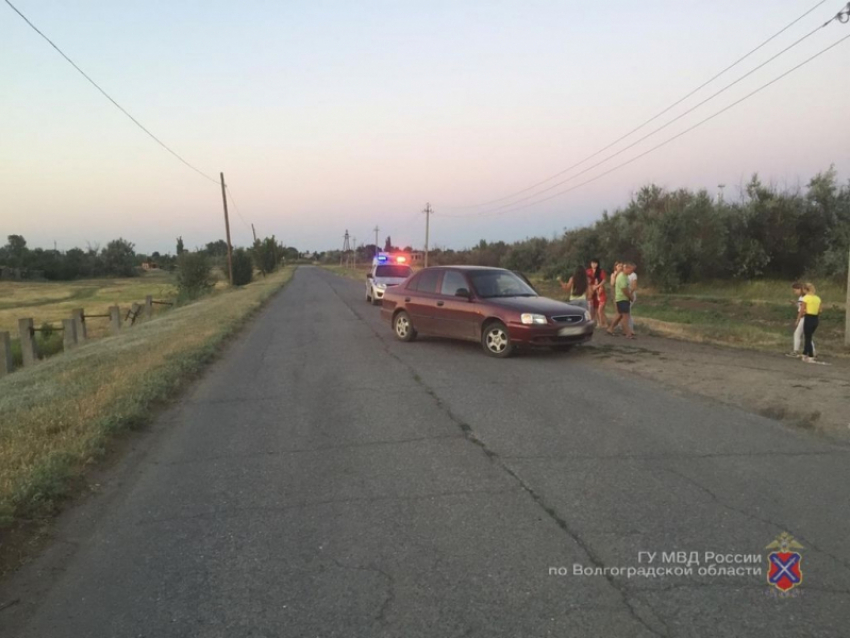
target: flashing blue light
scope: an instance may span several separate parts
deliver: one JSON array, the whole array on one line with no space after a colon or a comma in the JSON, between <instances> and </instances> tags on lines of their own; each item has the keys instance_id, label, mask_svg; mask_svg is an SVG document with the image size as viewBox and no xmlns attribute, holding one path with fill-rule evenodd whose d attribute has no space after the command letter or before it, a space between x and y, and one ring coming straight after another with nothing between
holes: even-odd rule
<instances>
[{"instance_id":1,"label":"flashing blue light","mask_svg":"<svg viewBox=\"0 0 850 638\"><path fill-rule=\"evenodd\" d=\"M386 262L388 258L386 255L379 255L378 257L378 261L381 262Z\"/></svg>"}]
</instances>

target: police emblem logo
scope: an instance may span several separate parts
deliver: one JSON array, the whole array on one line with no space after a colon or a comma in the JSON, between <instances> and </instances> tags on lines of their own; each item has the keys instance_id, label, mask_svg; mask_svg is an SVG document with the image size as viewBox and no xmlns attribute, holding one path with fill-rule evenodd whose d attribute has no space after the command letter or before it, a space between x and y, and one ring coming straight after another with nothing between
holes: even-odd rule
<instances>
[{"instance_id":1,"label":"police emblem logo","mask_svg":"<svg viewBox=\"0 0 850 638\"><path fill-rule=\"evenodd\" d=\"M764 548L773 550L768 556L768 567L767 578L768 584L783 593L787 592L802 583L803 575L801 564L803 556L796 550L804 548L790 534L784 532Z\"/></svg>"}]
</instances>

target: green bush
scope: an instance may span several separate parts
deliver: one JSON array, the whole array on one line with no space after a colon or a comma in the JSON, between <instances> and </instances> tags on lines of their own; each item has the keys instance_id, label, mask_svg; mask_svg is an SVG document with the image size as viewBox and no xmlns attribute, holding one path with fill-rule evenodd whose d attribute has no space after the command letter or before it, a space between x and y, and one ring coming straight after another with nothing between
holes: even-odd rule
<instances>
[{"instance_id":1,"label":"green bush","mask_svg":"<svg viewBox=\"0 0 850 638\"><path fill-rule=\"evenodd\" d=\"M177 284L178 288L178 301L188 301L199 297L209 292L214 287L215 282L212 276L210 260L205 253L184 251L178 258Z\"/></svg>"},{"instance_id":2,"label":"green bush","mask_svg":"<svg viewBox=\"0 0 850 638\"><path fill-rule=\"evenodd\" d=\"M251 256L245 248L239 248L233 251L232 256L233 284L237 286L242 286L251 283L253 276L253 264Z\"/></svg>"},{"instance_id":3,"label":"green bush","mask_svg":"<svg viewBox=\"0 0 850 638\"><path fill-rule=\"evenodd\" d=\"M252 249L253 256L256 267L264 276L268 273L273 272L280 264L283 254L281 246L278 243L273 235L262 240L256 240Z\"/></svg>"}]
</instances>

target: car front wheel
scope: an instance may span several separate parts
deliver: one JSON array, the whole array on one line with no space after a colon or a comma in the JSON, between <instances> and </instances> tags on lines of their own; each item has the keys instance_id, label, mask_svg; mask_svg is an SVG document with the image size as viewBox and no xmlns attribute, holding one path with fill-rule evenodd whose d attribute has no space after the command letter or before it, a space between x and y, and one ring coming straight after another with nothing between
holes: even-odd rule
<instances>
[{"instance_id":1,"label":"car front wheel","mask_svg":"<svg viewBox=\"0 0 850 638\"><path fill-rule=\"evenodd\" d=\"M416 338L417 333L413 326L409 316L404 310L396 315L393 321L394 333L398 339L405 342L409 342Z\"/></svg>"},{"instance_id":2,"label":"car front wheel","mask_svg":"<svg viewBox=\"0 0 850 638\"><path fill-rule=\"evenodd\" d=\"M487 325L482 333L482 346L485 352L491 356L503 358L511 356L514 350L514 346L510 340L507 327L501 322L492 322Z\"/></svg>"}]
</instances>

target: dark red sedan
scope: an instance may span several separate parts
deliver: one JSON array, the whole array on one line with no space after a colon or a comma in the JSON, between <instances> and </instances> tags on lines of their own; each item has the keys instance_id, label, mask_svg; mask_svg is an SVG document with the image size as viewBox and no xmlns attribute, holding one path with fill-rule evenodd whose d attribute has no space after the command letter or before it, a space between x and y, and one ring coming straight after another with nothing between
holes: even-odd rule
<instances>
[{"instance_id":1,"label":"dark red sedan","mask_svg":"<svg viewBox=\"0 0 850 638\"><path fill-rule=\"evenodd\" d=\"M591 339L595 326L588 311L582 308L541 296L520 276L506 269L466 266L426 267L398 285L387 289L382 302L381 316L391 324L397 339L410 342L419 334L453 338L480 342L486 354L498 357L509 357L517 346L546 347L566 350L574 345Z\"/></svg>"}]
</instances>

